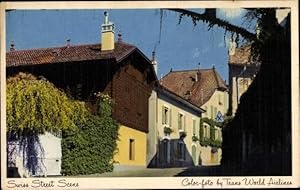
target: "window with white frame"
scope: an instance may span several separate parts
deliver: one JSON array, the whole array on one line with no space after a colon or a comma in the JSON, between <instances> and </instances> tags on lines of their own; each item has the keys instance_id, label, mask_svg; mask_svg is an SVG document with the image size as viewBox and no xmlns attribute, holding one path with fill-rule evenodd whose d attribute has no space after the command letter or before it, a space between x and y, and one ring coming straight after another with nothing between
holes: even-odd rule
<instances>
[{"instance_id":1,"label":"window with white frame","mask_svg":"<svg viewBox=\"0 0 300 190\"><path fill-rule=\"evenodd\" d=\"M206 138L210 138L210 126L206 124L204 124L204 137Z\"/></svg>"},{"instance_id":2,"label":"window with white frame","mask_svg":"<svg viewBox=\"0 0 300 190\"><path fill-rule=\"evenodd\" d=\"M183 113L178 113L178 128L179 130L183 130L184 132L185 128L185 117Z\"/></svg>"},{"instance_id":3,"label":"window with white frame","mask_svg":"<svg viewBox=\"0 0 300 190\"><path fill-rule=\"evenodd\" d=\"M220 140L220 132L219 128L216 128L215 133L215 138L216 140Z\"/></svg>"},{"instance_id":4,"label":"window with white frame","mask_svg":"<svg viewBox=\"0 0 300 190\"><path fill-rule=\"evenodd\" d=\"M162 106L162 123L163 125L167 125L167 126L171 127L171 115L172 117L171 111L172 111L169 107L165 106Z\"/></svg>"}]
</instances>

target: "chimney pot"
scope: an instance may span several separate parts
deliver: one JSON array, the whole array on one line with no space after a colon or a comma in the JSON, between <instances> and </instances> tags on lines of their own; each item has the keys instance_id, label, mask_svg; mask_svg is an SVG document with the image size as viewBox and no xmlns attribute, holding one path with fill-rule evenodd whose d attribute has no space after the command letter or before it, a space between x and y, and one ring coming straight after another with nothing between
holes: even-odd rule
<instances>
[{"instance_id":1,"label":"chimney pot","mask_svg":"<svg viewBox=\"0 0 300 190\"><path fill-rule=\"evenodd\" d=\"M105 18L104 19L104 23L107 24L108 24L108 14L105 10L104 14Z\"/></svg>"},{"instance_id":2,"label":"chimney pot","mask_svg":"<svg viewBox=\"0 0 300 190\"><path fill-rule=\"evenodd\" d=\"M69 37L67 40L67 45L66 43L68 49L70 47L70 43L71 39Z\"/></svg>"},{"instance_id":3,"label":"chimney pot","mask_svg":"<svg viewBox=\"0 0 300 190\"><path fill-rule=\"evenodd\" d=\"M122 36L121 31L119 31L118 36L118 42L122 42Z\"/></svg>"},{"instance_id":4,"label":"chimney pot","mask_svg":"<svg viewBox=\"0 0 300 190\"><path fill-rule=\"evenodd\" d=\"M15 46L14 41L13 40L10 45L10 51L14 51L15 49L14 45Z\"/></svg>"}]
</instances>

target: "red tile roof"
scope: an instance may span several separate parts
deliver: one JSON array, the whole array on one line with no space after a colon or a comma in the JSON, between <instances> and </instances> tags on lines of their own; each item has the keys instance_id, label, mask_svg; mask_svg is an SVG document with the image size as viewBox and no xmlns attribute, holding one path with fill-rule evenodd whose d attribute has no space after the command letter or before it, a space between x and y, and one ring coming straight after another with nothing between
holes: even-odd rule
<instances>
[{"instance_id":1,"label":"red tile roof","mask_svg":"<svg viewBox=\"0 0 300 190\"><path fill-rule=\"evenodd\" d=\"M45 48L26 50L16 50L6 53L6 59L7 67L17 66L24 65L29 65L48 64L66 62L72 62L93 60L114 59L118 62L126 57L135 50L139 51L135 46L121 42L115 42L115 49L111 51L101 51L101 44L94 44L80 45L57 47Z\"/></svg>"},{"instance_id":2,"label":"red tile roof","mask_svg":"<svg viewBox=\"0 0 300 190\"><path fill-rule=\"evenodd\" d=\"M258 62L257 62L256 58L251 56L252 50L251 52L251 47L250 45L246 45L246 46L238 48L235 49L235 54L233 55L229 55L229 58L228 63L232 65L251 65L256 66Z\"/></svg>"},{"instance_id":3,"label":"red tile roof","mask_svg":"<svg viewBox=\"0 0 300 190\"><path fill-rule=\"evenodd\" d=\"M165 88L175 93L183 98L200 107L201 106L208 101L215 91L217 89L224 91L227 90L227 87L224 80L219 75L214 68L212 69L189 70L183 71L172 71L165 76L160 80L161 85ZM196 81L196 76L198 72L198 81Z\"/></svg>"}]
</instances>

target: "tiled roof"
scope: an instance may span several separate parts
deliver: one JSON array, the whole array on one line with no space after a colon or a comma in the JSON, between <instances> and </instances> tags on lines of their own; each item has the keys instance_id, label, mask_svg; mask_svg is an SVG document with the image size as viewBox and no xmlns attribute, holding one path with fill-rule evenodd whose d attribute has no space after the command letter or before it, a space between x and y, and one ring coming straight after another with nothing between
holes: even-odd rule
<instances>
[{"instance_id":1,"label":"tiled roof","mask_svg":"<svg viewBox=\"0 0 300 190\"><path fill-rule=\"evenodd\" d=\"M190 70L182 71L172 71L165 76L160 80L161 85L167 89L175 93L183 98L200 107L201 106L208 101L215 91L216 89L223 90L228 90L224 80L219 75L214 68L211 69ZM198 81L196 81L196 76L198 72Z\"/></svg>"},{"instance_id":2,"label":"tiled roof","mask_svg":"<svg viewBox=\"0 0 300 190\"><path fill-rule=\"evenodd\" d=\"M45 48L26 50L18 50L11 51L6 53L6 59L7 67L17 66L24 65L29 65L48 64L66 62L73 62L93 60L114 59L118 62L123 59L135 50L138 50L135 46L121 42L115 42L115 49L111 51L101 51L101 44L76 45L67 47L68 46L59 47Z\"/></svg>"},{"instance_id":3,"label":"tiled roof","mask_svg":"<svg viewBox=\"0 0 300 190\"><path fill-rule=\"evenodd\" d=\"M235 49L235 51L234 55L229 55L229 58L228 63L234 65L251 65L255 66L257 63L257 62L254 57L251 56L251 47L250 45L246 45L246 46L238 48Z\"/></svg>"}]
</instances>

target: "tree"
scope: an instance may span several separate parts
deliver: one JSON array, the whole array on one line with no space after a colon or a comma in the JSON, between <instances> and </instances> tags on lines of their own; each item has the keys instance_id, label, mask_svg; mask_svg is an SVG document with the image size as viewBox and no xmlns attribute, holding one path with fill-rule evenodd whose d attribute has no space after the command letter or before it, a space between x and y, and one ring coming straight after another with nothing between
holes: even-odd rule
<instances>
[{"instance_id":1,"label":"tree","mask_svg":"<svg viewBox=\"0 0 300 190\"><path fill-rule=\"evenodd\" d=\"M223 131L223 153L222 160L223 164L234 164L243 169L242 174L269 175L287 175L291 174L291 114L290 110L291 104L291 88L290 73L291 61L290 54L291 50L290 33L290 16L287 17L286 29L278 24L275 15L276 10L271 8L264 8L262 9L247 9L246 20L257 19L258 32L254 34L241 27L236 26L216 17L215 10L208 9L202 14L188 10L182 9L168 9L180 13L180 17L187 16L191 18L195 25L200 21L208 24L208 29L215 26L221 27L226 31L237 34L243 38L251 45L252 57L255 57L261 64L260 70L256 77L245 94L241 98L235 117L229 122L227 127Z\"/></svg>"},{"instance_id":2,"label":"tree","mask_svg":"<svg viewBox=\"0 0 300 190\"><path fill-rule=\"evenodd\" d=\"M16 135L19 137L30 135L42 134L46 131L51 132L58 132L64 129L74 128L79 120L85 120L85 116L88 114L83 102L69 100L65 94L44 78L38 79L33 75L24 73L20 73L17 75L7 79L7 129L10 134Z\"/></svg>"},{"instance_id":3,"label":"tree","mask_svg":"<svg viewBox=\"0 0 300 190\"><path fill-rule=\"evenodd\" d=\"M24 160L26 161L25 166L29 171L33 173L38 169L37 158L38 150L41 149L38 135L43 134L47 131L54 134L59 133L63 130L69 129L73 129L76 127L76 123L85 121L88 114L87 110L82 102L70 100L65 94L54 86L54 85L43 78L38 79L38 78L30 74L20 73L15 76L7 79L7 128L8 140L17 140L20 144L20 148L23 152Z\"/></svg>"}]
</instances>

